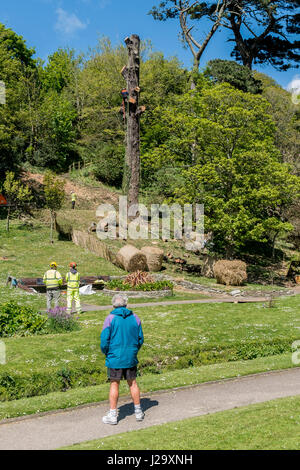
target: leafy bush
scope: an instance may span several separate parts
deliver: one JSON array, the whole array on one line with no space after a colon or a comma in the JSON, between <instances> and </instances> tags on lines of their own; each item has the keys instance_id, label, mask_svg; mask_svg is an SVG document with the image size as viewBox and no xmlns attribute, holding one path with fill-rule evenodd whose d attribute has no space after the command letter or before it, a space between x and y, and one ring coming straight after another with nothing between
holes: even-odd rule
<instances>
[{"instance_id":1,"label":"leafy bush","mask_svg":"<svg viewBox=\"0 0 300 470\"><path fill-rule=\"evenodd\" d=\"M124 153L124 149L123 145L118 146L113 144L104 144L106 145L96 148L94 158L93 156L94 172L95 177L106 184L115 186L120 187L122 183L123 167Z\"/></svg>"},{"instance_id":2,"label":"leafy bush","mask_svg":"<svg viewBox=\"0 0 300 470\"><path fill-rule=\"evenodd\" d=\"M106 284L106 289L114 290L119 291L148 291L169 290L173 290L173 284L169 281L163 281L147 282L133 286L126 281L118 280L112 280Z\"/></svg>"},{"instance_id":3,"label":"leafy bush","mask_svg":"<svg viewBox=\"0 0 300 470\"><path fill-rule=\"evenodd\" d=\"M40 332L44 329L47 319L39 313L30 308L31 307L21 306L17 304L12 301L5 303L0 306L0 337L5 337L12 336L16 334L22 336L33 334Z\"/></svg>"},{"instance_id":4,"label":"leafy bush","mask_svg":"<svg viewBox=\"0 0 300 470\"><path fill-rule=\"evenodd\" d=\"M71 331L79 329L79 324L78 326L77 318L70 314L66 312L66 307L55 307L54 309L50 309L48 313L48 320L47 324L50 331L52 332Z\"/></svg>"}]
</instances>

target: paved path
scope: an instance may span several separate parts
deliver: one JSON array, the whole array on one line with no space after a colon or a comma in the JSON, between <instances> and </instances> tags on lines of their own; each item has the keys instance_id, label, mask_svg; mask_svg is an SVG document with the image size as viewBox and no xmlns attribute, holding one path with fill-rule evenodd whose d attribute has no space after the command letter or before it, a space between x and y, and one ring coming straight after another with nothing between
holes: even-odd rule
<instances>
[{"instance_id":1,"label":"paved path","mask_svg":"<svg viewBox=\"0 0 300 470\"><path fill-rule=\"evenodd\" d=\"M123 432L146 428L151 426L216 412L288 396L300 395L300 368L258 374L235 379L214 382L162 392L142 395L142 405L145 412L145 418L143 422L137 423L134 416L133 407L128 398L121 398L119 404L119 422L117 426L105 425L101 419L109 407L107 402L79 407L66 411L61 411L0 422L0 449L19 450L34 449L32 450L54 449Z\"/></svg>"}]
</instances>

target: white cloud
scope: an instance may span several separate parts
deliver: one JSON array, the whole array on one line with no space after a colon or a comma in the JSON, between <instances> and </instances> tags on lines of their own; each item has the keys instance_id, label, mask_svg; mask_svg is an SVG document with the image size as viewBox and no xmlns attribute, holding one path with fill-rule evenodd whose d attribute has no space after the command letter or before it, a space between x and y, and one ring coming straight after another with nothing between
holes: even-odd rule
<instances>
[{"instance_id":1,"label":"white cloud","mask_svg":"<svg viewBox=\"0 0 300 470\"><path fill-rule=\"evenodd\" d=\"M55 29L60 32L67 35L71 35L75 33L76 31L85 29L87 27L87 23L83 23L74 13L69 13L61 8L57 8L56 12L58 16L57 21L55 25Z\"/></svg>"},{"instance_id":2,"label":"white cloud","mask_svg":"<svg viewBox=\"0 0 300 470\"><path fill-rule=\"evenodd\" d=\"M300 77L299 75L295 75L297 76L294 76L291 82L287 85L287 89L292 95L292 100L294 104L300 104Z\"/></svg>"}]
</instances>

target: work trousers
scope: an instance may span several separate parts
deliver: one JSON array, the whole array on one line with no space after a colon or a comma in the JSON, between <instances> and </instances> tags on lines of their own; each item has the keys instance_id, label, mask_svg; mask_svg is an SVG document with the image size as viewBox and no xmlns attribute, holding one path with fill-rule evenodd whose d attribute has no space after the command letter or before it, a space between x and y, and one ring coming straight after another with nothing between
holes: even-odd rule
<instances>
[{"instance_id":1,"label":"work trousers","mask_svg":"<svg viewBox=\"0 0 300 470\"><path fill-rule=\"evenodd\" d=\"M47 289L47 308L48 312L51 308L51 304L53 300L54 303L54 307L57 307L59 304L60 294L60 290L58 289Z\"/></svg>"},{"instance_id":2,"label":"work trousers","mask_svg":"<svg viewBox=\"0 0 300 470\"><path fill-rule=\"evenodd\" d=\"M71 313L72 309L72 305L73 299L75 302L76 312L79 313L81 312L81 306L80 302L79 289L67 289L67 313Z\"/></svg>"}]
</instances>

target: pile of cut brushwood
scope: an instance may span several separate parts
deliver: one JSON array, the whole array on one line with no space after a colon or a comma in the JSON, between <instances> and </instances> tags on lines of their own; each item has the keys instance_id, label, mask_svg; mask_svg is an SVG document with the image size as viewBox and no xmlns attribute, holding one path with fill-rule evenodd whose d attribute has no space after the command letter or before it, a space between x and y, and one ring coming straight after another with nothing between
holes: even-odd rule
<instances>
[{"instance_id":1,"label":"pile of cut brushwood","mask_svg":"<svg viewBox=\"0 0 300 470\"><path fill-rule=\"evenodd\" d=\"M166 290L173 291L173 284L169 281L157 281L148 273L139 270L130 274L123 279L116 279L112 280L106 284L106 289L118 291L153 291Z\"/></svg>"}]
</instances>

